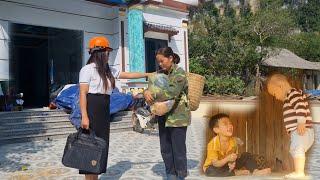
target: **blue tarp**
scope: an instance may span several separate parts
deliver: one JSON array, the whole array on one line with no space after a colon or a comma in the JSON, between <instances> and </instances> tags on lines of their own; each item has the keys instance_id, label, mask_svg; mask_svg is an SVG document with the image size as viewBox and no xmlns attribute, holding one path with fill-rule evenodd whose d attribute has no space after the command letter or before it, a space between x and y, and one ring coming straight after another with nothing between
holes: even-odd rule
<instances>
[{"instance_id":1,"label":"blue tarp","mask_svg":"<svg viewBox=\"0 0 320 180\"><path fill-rule=\"evenodd\" d=\"M314 96L320 96L320 90L308 90L304 92L306 92L306 93L311 95Z\"/></svg>"},{"instance_id":2,"label":"blue tarp","mask_svg":"<svg viewBox=\"0 0 320 180\"><path fill-rule=\"evenodd\" d=\"M80 128L81 118L81 114L79 100L79 85L74 85L62 91L58 97L56 98L55 102L59 108L71 110L71 114L70 114L69 118L71 122L76 128ZM118 89L114 89L110 97L110 114L114 114L120 111L128 109L133 106L133 99L132 95L119 92Z\"/></svg>"},{"instance_id":3,"label":"blue tarp","mask_svg":"<svg viewBox=\"0 0 320 180\"><path fill-rule=\"evenodd\" d=\"M121 4L127 4L132 0L104 0L108 3Z\"/></svg>"},{"instance_id":4,"label":"blue tarp","mask_svg":"<svg viewBox=\"0 0 320 180\"><path fill-rule=\"evenodd\" d=\"M61 109L66 109L71 110L74 102L78 97L79 99L79 85L74 85L72 86L71 86L66 89L62 90L58 96L56 97L55 102L58 108Z\"/></svg>"}]
</instances>

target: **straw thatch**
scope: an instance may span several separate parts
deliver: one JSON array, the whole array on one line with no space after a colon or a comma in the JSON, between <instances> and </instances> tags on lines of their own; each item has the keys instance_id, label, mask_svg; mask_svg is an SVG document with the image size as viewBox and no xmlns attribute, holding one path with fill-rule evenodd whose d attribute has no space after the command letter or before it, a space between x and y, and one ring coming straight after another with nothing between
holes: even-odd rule
<instances>
[{"instance_id":1,"label":"straw thatch","mask_svg":"<svg viewBox=\"0 0 320 180\"><path fill-rule=\"evenodd\" d=\"M320 63L316 62L311 62L304 59L298 56L292 52L286 49L277 49L268 54L270 55L262 61L262 65L275 67L292 68L300 69L313 70L320 70Z\"/></svg>"}]
</instances>

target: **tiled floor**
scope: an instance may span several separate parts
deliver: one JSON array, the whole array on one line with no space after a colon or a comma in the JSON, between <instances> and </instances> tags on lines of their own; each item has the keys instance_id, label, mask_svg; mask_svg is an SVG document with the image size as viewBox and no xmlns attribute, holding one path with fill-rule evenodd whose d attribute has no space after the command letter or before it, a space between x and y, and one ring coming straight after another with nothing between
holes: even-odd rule
<instances>
[{"instance_id":1,"label":"tiled floor","mask_svg":"<svg viewBox=\"0 0 320 180\"><path fill-rule=\"evenodd\" d=\"M65 139L50 141L41 141L26 143L7 145L0 147L0 175L1 179L39 179L37 180L57 179L70 180L83 179L83 176L78 175L78 171L74 169L64 167L61 163L61 159L65 143ZM151 180L163 179L164 175L164 165L160 153L158 136L156 132L149 134L141 134L133 132L123 132L119 133L111 133L110 149L107 173L102 175L99 179L118 180L116 179L127 180L138 180L142 179ZM186 178L192 180L203 179L209 179L199 174L199 163L201 156L203 137L203 128L204 124L201 119L196 119L188 129L187 143L188 161L188 167L190 175ZM313 154L311 156L312 161L309 164L310 172L315 180L320 174L319 168L320 162L319 143L316 143ZM273 174L272 176L264 177L253 177L251 176L243 177L223 178L226 179L283 179L281 174Z\"/></svg>"}]
</instances>

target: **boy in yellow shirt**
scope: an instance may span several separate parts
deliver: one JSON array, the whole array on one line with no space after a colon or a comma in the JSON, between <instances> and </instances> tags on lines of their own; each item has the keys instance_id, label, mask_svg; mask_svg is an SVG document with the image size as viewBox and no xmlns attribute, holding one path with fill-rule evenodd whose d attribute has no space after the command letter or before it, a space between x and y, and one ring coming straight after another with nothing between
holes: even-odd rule
<instances>
[{"instance_id":1,"label":"boy in yellow shirt","mask_svg":"<svg viewBox=\"0 0 320 180\"><path fill-rule=\"evenodd\" d=\"M224 114L217 114L211 118L209 123L209 127L213 132L216 136L211 139L207 146L207 154L205 162L203 166L203 170L206 176L217 177L222 177L238 175L249 175L251 171L255 175L263 175L271 173L270 168L259 170L258 165L252 155L248 153L244 153L239 159L238 156L238 148L237 141L235 137L233 137L233 126L230 120L228 115ZM247 170L239 170L243 168Z\"/></svg>"}]
</instances>

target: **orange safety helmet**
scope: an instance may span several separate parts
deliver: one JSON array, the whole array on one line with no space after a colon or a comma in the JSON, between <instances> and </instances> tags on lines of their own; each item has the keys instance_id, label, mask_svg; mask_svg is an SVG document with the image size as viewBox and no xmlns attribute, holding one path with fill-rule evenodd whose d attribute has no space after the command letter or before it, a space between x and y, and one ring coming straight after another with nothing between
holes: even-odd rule
<instances>
[{"instance_id":1,"label":"orange safety helmet","mask_svg":"<svg viewBox=\"0 0 320 180\"><path fill-rule=\"evenodd\" d=\"M107 51L111 51L113 50L110 46L109 40L106 38L102 36L96 36L98 37L94 37L90 39L89 44L89 54L90 54L95 51L97 50L101 50L105 49Z\"/></svg>"}]
</instances>

